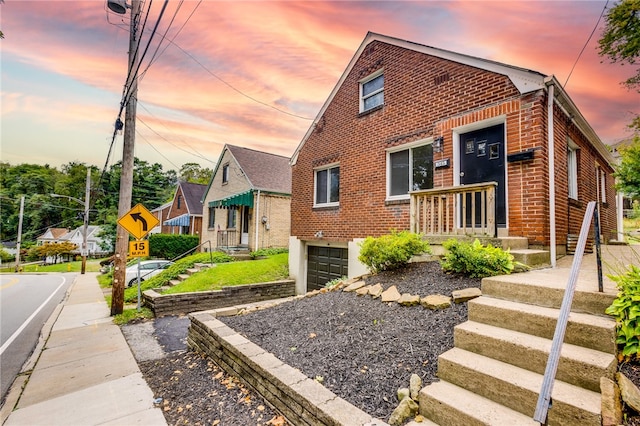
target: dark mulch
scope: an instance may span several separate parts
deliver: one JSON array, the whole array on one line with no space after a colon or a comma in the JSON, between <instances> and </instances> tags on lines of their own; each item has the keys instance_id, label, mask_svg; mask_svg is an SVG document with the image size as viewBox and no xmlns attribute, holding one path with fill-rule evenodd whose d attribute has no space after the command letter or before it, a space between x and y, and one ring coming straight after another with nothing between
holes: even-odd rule
<instances>
[{"instance_id":1,"label":"dark mulch","mask_svg":"<svg viewBox=\"0 0 640 426\"><path fill-rule=\"evenodd\" d=\"M194 352L177 351L159 360L141 362L139 366L149 386L154 392L155 402L163 411L164 416L169 425L235 426L264 425L283 426L287 425L283 417L275 411L257 394L244 387L238 379L228 375L214 363L205 357Z\"/></svg>"},{"instance_id":2,"label":"dark mulch","mask_svg":"<svg viewBox=\"0 0 640 426\"><path fill-rule=\"evenodd\" d=\"M397 405L396 392L398 388L408 387L411 373L419 374L425 384L435 381L438 355L453 347L453 327L467 319L467 303L454 305L447 310L431 311L420 306L404 307L395 303L385 304L378 299L337 291L285 303L273 308L240 316L219 318L224 322L286 363L301 370L308 377L319 378L328 389L375 417L386 420ZM366 279L367 284L381 284L385 289L395 284L399 291L424 296L437 293L450 295L453 290L480 286L480 280L443 274L437 262L412 264L401 271L381 273Z\"/></svg>"}]
</instances>

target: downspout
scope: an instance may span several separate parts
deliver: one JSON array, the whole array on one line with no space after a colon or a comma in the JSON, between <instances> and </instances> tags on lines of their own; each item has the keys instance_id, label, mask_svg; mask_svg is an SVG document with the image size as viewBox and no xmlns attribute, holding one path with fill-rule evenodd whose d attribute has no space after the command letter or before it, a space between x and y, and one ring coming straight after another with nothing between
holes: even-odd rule
<instances>
[{"instance_id":1,"label":"downspout","mask_svg":"<svg viewBox=\"0 0 640 426\"><path fill-rule=\"evenodd\" d=\"M255 217L255 247L254 251L259 249L258 241L259 233L259 228L260 214L259 210L260 204L260 189L258 189L257 195Z\"/></svg>"},{"instance_id":2,"label":"downspout","mask_svg":"<svg viewBox=\"0 0 640 426\"><path fill-rule=\"evenodd\" d=\"M548 159L549 187L549 210L550 242L550 255L551 267L556 267L556 221L555 216L556 212L555 197L555 167L554 152L555 148L554 139L554 83L552 79L547 80L548 94L547 110L548 114L547 125L548 137L548 146L549 150Z\"/></svg>"},{"instance_id":3,"label":"downspout","mask_svg":"<svg viewBox=\"0 0 640 426\"><path fill-rule=\"evenodd\" d=\"M623 231L623 195L620 191L616 193L617 219L617 242L625 242L625 237Z\"/></svg>"}]
</instances>

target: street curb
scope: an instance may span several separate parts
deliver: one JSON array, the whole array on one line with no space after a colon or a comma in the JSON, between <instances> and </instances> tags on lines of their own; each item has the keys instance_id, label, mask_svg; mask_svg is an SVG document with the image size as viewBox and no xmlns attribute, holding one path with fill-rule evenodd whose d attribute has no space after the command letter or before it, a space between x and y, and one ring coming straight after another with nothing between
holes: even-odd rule
<instances>
[{"instance_id":1,"label":"street curb","mask_svg":"<svg viewBox=\"0 0 640 426\"><path fill-rule=\"evenodd\" d=\"M29 378L38 361L51 334L52 329L55 324L77 281L77 274L73 281L65 293L64 297L56 307L43 326L37 343L32 353L22 367L8 391L5 399L0 408L0 425L4 424L17 405L24 390L28 384Z\"/></svg>"}]
</instances>

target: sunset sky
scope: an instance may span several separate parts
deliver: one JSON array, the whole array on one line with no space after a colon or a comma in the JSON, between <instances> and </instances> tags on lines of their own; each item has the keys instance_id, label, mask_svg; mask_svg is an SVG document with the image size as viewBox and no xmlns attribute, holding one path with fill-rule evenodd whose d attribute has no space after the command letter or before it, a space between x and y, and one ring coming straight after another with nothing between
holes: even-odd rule
<instances>
[{"instance_id":1,"label":"sunset sky","mask_svg":"<svg viewBox=\"0 0 640 426\"><path fill-rule=\"evenodd\" d=\"M161 19L162 0L154 0L148 13L149 0L144 0L144 17L148 17L141 43L146 46L158 21L158 28L143 63L139 86L135 149L137 158L175 170L188 161L212 168L225 142L290 157L368 31L555 75L564 84L593 29L597 29L580 58L565 88L605 144L630 136L626 126L640 110L640 97L619 84L634 73L631 67L612 64L597 55L597 41L604 27L604 18L595 28L606 1L299 1L169 1ZM129 17L108 12L105 1L47 1L7 0L0 5L1 55L1 161L17 164L28 163L60 165L75 161L102 167L122 158L122 135L117 135L111 156L107 158L126 76L129 38Z\"/></svg>"}]
</instances>

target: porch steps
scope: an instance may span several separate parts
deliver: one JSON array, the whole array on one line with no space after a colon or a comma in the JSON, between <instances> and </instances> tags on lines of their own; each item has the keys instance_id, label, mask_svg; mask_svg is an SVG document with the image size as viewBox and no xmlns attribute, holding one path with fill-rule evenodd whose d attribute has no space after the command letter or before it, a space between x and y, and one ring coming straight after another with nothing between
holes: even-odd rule
<instances>
[{"instance_id":1,"label":"porch steps","mask_svg":"<svg viewBox=\"0 0 640 426\"><path fill-rule=\"evenodd\" d=\"M484 279L482 285L483 296L468 302L468 321L454 328L454 348L441 355L438 361L438 374L440 381L423 388L419 397L420 414L440 425L462 424L469 425L514 425L539 424L532 419L540 390L560 307L559 286L544 275L534 275L539 281L516 280L511 276ZM600 377L613 378L616 370L615 347L615 321L602 315L603 294L577 291L573 300L581 300L577 307L583 312L571 312L560 359L552 396L553 404L548 413L548 425L601 425Z\"/></svg>"},{"instance_id":2,"label":"porch steps","mask_svg":"<svg viewBox=\"0 0 640 426\"><path fill-rule=\"evenodd\" d=\"M484 245L490 244L494 247L499 247L505 250L509 250L514 257L514 260L528 266L533 269L545 268L551 265L550 252L546 250L529 249L527 237L501 237L493 238L489 237L458 235L449 235L447 236L429 236L425 238L430 244L434 255L441 256L446 253L442 245L445 241L454 238L460 241L473 242L476 238Z\"/></svg>"}]
</instances>

